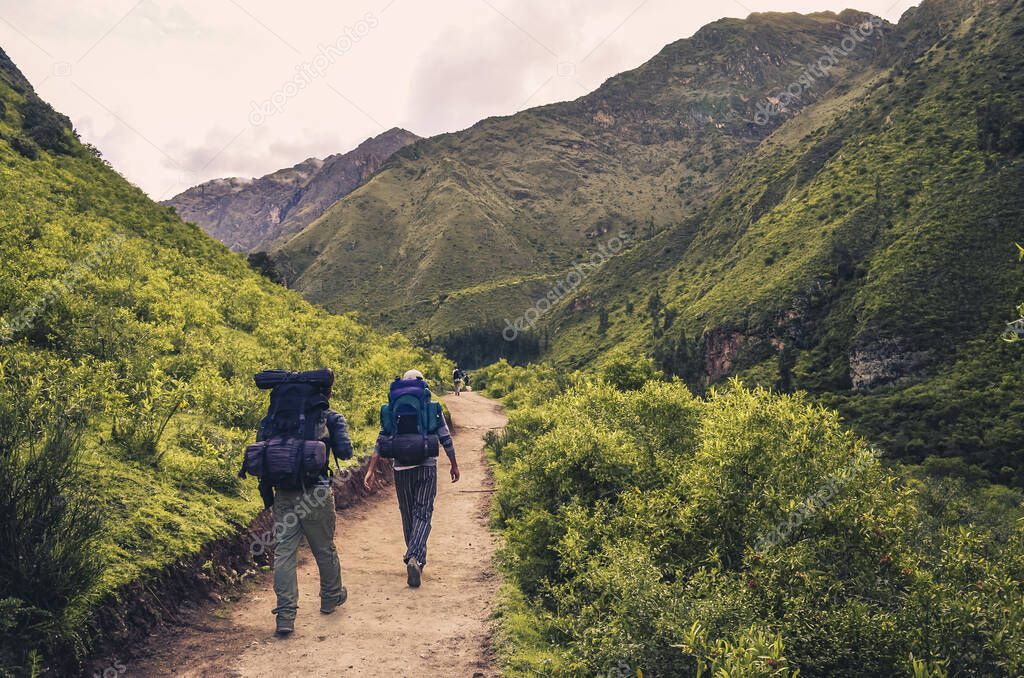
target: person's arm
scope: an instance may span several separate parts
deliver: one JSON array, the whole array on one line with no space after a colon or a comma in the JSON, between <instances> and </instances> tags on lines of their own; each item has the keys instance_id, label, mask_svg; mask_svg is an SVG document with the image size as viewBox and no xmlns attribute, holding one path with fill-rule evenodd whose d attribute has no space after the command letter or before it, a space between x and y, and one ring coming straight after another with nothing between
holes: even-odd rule
<instances>
[{"instance_id":1,"label":"person's arm","mask_svg":"<svg viewBox=\"0 0 1024 678\"><path fill-rule=\"evenodd\" d=\"M375 483L375 472L378 461L380 457L378 453L374 452L366 468L363 482L364 488L368 491L373 491Z\"/></svg>"},{"instance_id":2,"label":"person's arm","mask_svg":"<svg viewBox=\"0 0 1024 678\"><path fill-rule=\"evenodd\" d=\"M348 432L347 423L343 415L333 410L328 410L327 415L327 422L331 445L334 455L337 459L344 460L351 459L353 455L353 446Z\"/></svg>"},{"instance_id":3,"label":"person's arm","mask_svg":"<svg viewBox=\"0 0 1024 678\"><path fill-rule=\"evenodd\" d=\"M265 509L268 509L272 507L274 503L274 491L272 486L266 482L264 478L260 478L259 481L258 487L260 495L263 500Z\"/></svg>"},{"instance_id":4,"label":"person's arm","mask_svg":"<svg viewBox=\"0 0 1024 678\"><path fill-rule=\"evenodd\" d=\"M453 440L445 418L442 413L440 425L437 432L438 437L450 461L451 465L450 472L453 484L460 479L460 473L457 462Z\"/></svg>"},{"instance_id":5,"label":"person's arm","mask_svg":"<svg viewBox=\"0 0 1024 678\"><path fill-rule=\"evenodd\" d=\"M373 453L369 461L365 471L363 484L365 489L368 491L373 491L377 479L375 471L380 459L379 448L379 435L378 440L375 444Z\"/></svg>"}]
</instances>

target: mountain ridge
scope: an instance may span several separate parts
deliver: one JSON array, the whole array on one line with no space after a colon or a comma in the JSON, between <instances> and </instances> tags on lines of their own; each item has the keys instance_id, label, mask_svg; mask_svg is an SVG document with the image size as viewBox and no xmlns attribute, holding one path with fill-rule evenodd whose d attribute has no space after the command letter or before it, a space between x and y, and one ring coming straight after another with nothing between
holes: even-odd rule
<instances>
[{"instance_id":1,"label":"mountain ridge","mask_svg":"<svg viewBox=\"0 0 1024 678\"><path fill-rule=\"evenodd\" d=\"M350 151L331 155L324 158L309 158L289 168L284 168L258 178L218 178L199 184L163 202L174 208L183 219L196 223L208 233L237 251L252 251L265 249L279 239L287 238L301 230L332 204L360 186L396 151L420 138L401 128L393 128L366 140Z\"/></svg>"},{"instance_id":2,"label":"mountain ridge","mask_svg":"<svg viewBox=\"0 0 1024 678\"><path fill-rule=\"evenodd\" d=\"M672 226L610 262L602 275L583 283L573 304L555 308L542 329L551 339L547 357L566 366L599 363L615 352L650 352L662 368L701 391L730 375L780 390L804 390L841 411L857 429L894 456L917 462L930 455L964 458L1003 482L1024 483L1019 397L1006 381L1019 367L1021 354L997 340L1023 290L1013 241L1019 241L1024 204L1016 187L1024 183L1024 110L1018 93L1024 85L1018 35L1024 34L1024 10L1017 0L996 2L927 2L906 14L871 72L848 90L788 118L756 151L736 164L725 187L691 219ZM948 402L953 392L963 393L954 406Z\"/></svg>"},{"instance_id":3,"label":"mountain ridge","mask_svg":"<svg viewBox=\"0 0 1024 678\"><path fill-rule=\"evenodd\" d=\"M539 107L510 116L488 118L467 129L419 141L397 152L370 181L334 205L308 227L274 249L275 257L294 287L335 312L359 311L374 325L437 336L495 322L524 310L547 291L537 274L555 277L595 250L604 236L622 229L634 235L656 231L691 214L723 180L732 163L760 141L777 123L754 124L755 104L777 81L790 82L818 48L836 43L851 27L834 15L763 14L746 21L720 21L668 46L642 66L610 78L597 90L576 100ZM881 40L873 39L831 71L830 84L852 76L876 51ZM818 94L813 93L791 105L797 111ZM867 13L850 13L846 20L868 21ZM507 279L501 286L484 284Z\"/></svg>"}]
</instances>

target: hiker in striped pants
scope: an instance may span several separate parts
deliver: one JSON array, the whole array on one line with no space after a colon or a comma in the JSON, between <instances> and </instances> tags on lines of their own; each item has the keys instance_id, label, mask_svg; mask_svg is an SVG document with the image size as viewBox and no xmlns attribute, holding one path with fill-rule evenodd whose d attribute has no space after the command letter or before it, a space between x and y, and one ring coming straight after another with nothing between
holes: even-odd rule
<instances>
[{"instance_id":1,"label":"hiker in striped pants","mask_svg":"<svg viewBox=\"0 0 1024 678\"><path fill-rule=\"evenodd\" d=\"M419 587L427 555L427 540L430 532L434 501L437 487L437 458L431 457L416 465L395 465L394 470L395 485L403 527L406 550L403 560L406 565L409 587ZM450 473L452 482L457 482L460 477L451 433L444 419L436 434L451 464ZM369 490L373 489L376 466L380 458L378 440L364 477L364 486ZM421 372L411 370L404 375L404 379L423 378Z\"/></svg>"}]
</instances>

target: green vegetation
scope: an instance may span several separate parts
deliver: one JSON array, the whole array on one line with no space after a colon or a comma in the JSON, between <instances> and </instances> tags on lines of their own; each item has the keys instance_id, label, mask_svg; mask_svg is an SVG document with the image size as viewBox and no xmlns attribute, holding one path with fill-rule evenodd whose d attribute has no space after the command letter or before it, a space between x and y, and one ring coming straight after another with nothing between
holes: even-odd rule
<instances>
[{"instance_id":1,"label":"green vegetation","mask_svg":"<svg viewBox=\"0 0 1024 678\"><path fill-rule=\"evenodd\" d=\"M1024 176L1024 5L1018 0L927 0L766 124L752 123L758 106L867 16L766 14L714 23L590 95L413 144L278 251L244 260L143 196L85 146L0 53L0 524L0 675L73 669L95 640L94 612L124 590L248 525L261 507L252 486L236 479L238 458L266 404L250 378L259 368L329 366L337 372L335 399L364 450L374 435L379 398L391 376L414 364L443 384L452 365L398 336L382 336L347 316L331 316L274 283L282 278L332 311L358 311L377 326L414 331L421 346L444 346L475 361L546 359L524 370L501 361L474 374L474 385L515 410L506 432L489 438L498 484L494 516L505 537L500 659L510 675L570 675L642 671L647 675L1015 676L1024 674L1024 496L1002 484L1024 486L1024 353L998 336L1024 292L1010 242L1020 239ZM549 293L553 281L620 230L634 243L551 309L523 342L506 346L501 329ZM913 466L877 458L873 446Z\"/></svg>"},{"instance_id":2,"label":"green vegetation","mask_svg":"<svg viewBox=\"0 0 1024 678\"><path fill-rule=\"evenodd\" d=\"M798 395L778 396L732 382L699 400L680 383L649 382L639 389L622 390L580 375L560 380L548 371L497 366L477 373L490 390L507 391L518 404L504 433L489 437L498 486L494 518L505 536L501 559L511 588L502 595L500 654L507 675L631 675L640 668L644 675L828 676L1015 676L1024 671L1024 523L1020 492L985 482L959 461L933 462L925 468L884 467L863 440L842 427L838 416ZM555 383L566 392L551 398Z\"/></svg>"},{"instance_id":3,"label":"green vegetation","mask_svg":"<svg viewBox=\"0 0 1024 678\"><path fill-rule=\"evenodd\" d=\"M358 448L366 452L375 434L377 408L390 378L413 365L439 381L451 365L418 349L399 336L382 336L345 317L330 316L250 269L245 260L148 199L75 139L64 119L38 99L22 76L0 51L0 257L4 262L0 275L0 433L0 630L0 675L23 674L32 668L69 673L94 641L93 612L131 583L145 581L173 563L195 556L205 544L245 529L262 507L253 484L236 478L241 452L265 410L267 397L252 385L252 374L262 368L331 366L338 376L332 403L349 418Z\"/></svg>"}]
</instances>

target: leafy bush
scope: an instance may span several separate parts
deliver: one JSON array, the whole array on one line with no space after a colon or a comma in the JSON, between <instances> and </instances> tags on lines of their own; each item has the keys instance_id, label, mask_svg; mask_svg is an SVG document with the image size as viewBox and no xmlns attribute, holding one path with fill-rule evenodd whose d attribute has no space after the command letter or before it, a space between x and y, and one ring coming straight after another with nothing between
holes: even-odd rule
<instances>
[{"instance_id":1,"label":"leafy bush","mask_svg":"<svg viewBox=\"0 0 1024 678\"><path fill-rule=\"evenodd\" d=\"M1019 492L945 483L924 473L901 477L885 469L865 443L843 427L836 413L811 404L802 396L779 396L735 384L695 399L682 384L651 382L627 392L580 379L559 397L514 411L506 431L487 440L497 462L496 522L504 530L503 568L539 618L551 651L569 674L602 674L621 662L658 675L809 675L850 676L944 675L1018 675L1024 666L1024 538ZM948 515L935 509L941 496L956 503Z\"/></svg>"},{"instance_id":2,"label":"leafy bush","mask_svg":"<svg viewBox=\"0 0 1024 678\"><path fill-rule=\"evenodd\" d=\"M247 262L251 268L265 277L274 282L281 284L285 284L285 278L278 269L274 259L266 252L261 251L248 253Z\"/></svg>"},{"instance_id":3,"label":"leafy bush","mask_svg":"<svg viewBox=\"0 0 1024 678\"><path fill-rule=\"evenodd\" d=\"M43 149L54 153L67 154L73 151L71 124L68 118L58 113L48 104L33 95L28 97L20 108L23 127L27 135Z\"/></svg>"},{"instance_id":4,"label":"leafy bush","mask_svg":"<svg viewBox=\"0 0 1024 678\"><path fill-rule=\"evenodd\" d=\"M30 160L36 160L39 156L39 150L32 142L18 135L14 135L9 140L11 147L21 156Z\"/></svg>"},{"instance_id":5,"label":"leafy bush","mask_svg":"<svg viewBox=\"0 0 1024 678\"><path fill-rule=\"evenodd\" d=\"M630 356L620 355L604 365L601 374L604 381L621 390L639 390L646 382L662 377L661 373L655 368L653 361L645 356Z\"/></svg>"},{"instance_id":6,"label":"leafy bush","mask_svg":"<svg viewBox=\"0 0 1024 678\"><path fill-rule=\"evenodd\" d=\"M524 367L514 367L502 358L497 362L472 373L472 387L490 397L501 399L511 407L532 404L538 404L561 393L569 382L564 374L545 364L534 364Z\"/></svg>"},{"instance_id":7,"label":"leafy bush","mask_svg":"<svg viewBox=\"0 0 1024 678\"><path fill-rule=\"evenodd\" d=\"M25 379L7 373L9 364L0 362L0 554L0 629L5 640L0 645L0 673L14 672L32 662L33 650L45 656L82 653L89 637L81 613L83 600L98 582L101 565L93 553L100 530L98 515L88 498L88 488L80 479L81 436L90 409L97 405L71 387L58 371L41 371Z\"/></svg>"}]
</instances>

